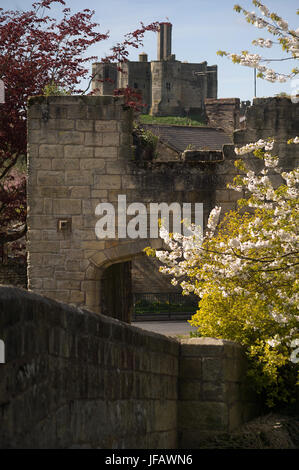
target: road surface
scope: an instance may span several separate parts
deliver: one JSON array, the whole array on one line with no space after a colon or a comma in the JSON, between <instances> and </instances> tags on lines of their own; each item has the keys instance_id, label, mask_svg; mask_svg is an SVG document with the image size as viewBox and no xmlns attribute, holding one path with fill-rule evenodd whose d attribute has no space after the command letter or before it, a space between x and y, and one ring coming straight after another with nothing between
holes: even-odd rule
<instances>
[{"instance_id":1,"label":"road surface","mask_svg":"<svg viewBox=\"0 0 299 470\"><path fill-rule=\"evenodd\" d=\"M167 336L185 335L189 336L190 332L196 332L196 328L190 326L190 324L186 321L146 321L142 322L141 321L137 322L132 322L132 325L146 330L166 335Z\"/></svg>"}]
</instances>

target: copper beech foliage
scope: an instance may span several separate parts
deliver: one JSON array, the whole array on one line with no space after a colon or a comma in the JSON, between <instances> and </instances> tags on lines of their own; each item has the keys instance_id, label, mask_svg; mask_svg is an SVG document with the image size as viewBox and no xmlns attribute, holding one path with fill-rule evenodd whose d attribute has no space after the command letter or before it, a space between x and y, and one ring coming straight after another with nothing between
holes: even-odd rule
<instances>
[{"instance_id":1,"label":"copper beech foliage","mask_svg":"<svg viewBox=\"0 0 299 470\"><path fill-rule=\"evenodd\" d=\"M90 89L84 90L77 89L83 78L88 78L91 61L97 60L111 63L121 70L121 64L128 60L128 47L139 48L146 31L159 31L159 22L148 25L141 24L140 28L126 35L123 41L115 45L106 57L100 58L84 54L89 47L107 39L110 32L99 33L99 24L93 21L95 11L88 9L72 14L64 0L45 0L33 3L31 11L6 11L0 8L0 77L5 83L5 103L0 105L0 246L24 235L26 219L26 182L24 174L20 168L20 161L26 157L26 135L27 103L28 97L43 94L46 86L52 83L59 89L78 94L88 93ZM135 107L142 105L141 97L128 87L124 90L115 90L115 94L125 94L128 106ZM51 7L57 3L62 5L62 16L59 20L50 16ZM13 226L21 230L10 230Z\"/></svg>"}]
</instances>

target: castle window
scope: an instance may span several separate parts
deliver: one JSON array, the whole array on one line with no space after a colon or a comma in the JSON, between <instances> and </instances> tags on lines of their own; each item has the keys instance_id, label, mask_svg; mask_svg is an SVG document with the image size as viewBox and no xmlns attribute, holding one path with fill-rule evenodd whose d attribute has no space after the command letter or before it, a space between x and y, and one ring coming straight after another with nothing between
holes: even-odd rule
<instances>
[{"instance_id":1,"label":"castle window","mask_svg":"<svg viewBox=\"0 0 299 470\"><path fill-rule=\"evenodd\" d=\"M171 88L171 85L168 81L166 84L166 88L169 92Z\"/></svg>"},{"instance_id":2,"label":"castle window","mask_svg":"<svg viewBox=\"0 0 299 470\"><path fill-rule=\"evenodd\" d=\"M110 68L106 67L104 69L104 78L107 79L109 78L109 69Z\"/></svg>"},{"instance_id":3,"label":"castle window","mask_svg":"<svg viewBox=\"0 0 299 470\"><path fill-rule=\"evenodd\" d=\"M134 89L138 89L138 83L135 82L134 85Z\"/></svg>"}]
</instances>

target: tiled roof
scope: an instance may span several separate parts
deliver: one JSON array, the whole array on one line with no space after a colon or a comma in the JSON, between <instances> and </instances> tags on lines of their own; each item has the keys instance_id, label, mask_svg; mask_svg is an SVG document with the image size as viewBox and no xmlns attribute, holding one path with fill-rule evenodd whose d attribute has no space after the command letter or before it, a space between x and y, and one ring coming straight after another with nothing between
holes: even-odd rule
<instances>
[{"instance_id":1,"label":"tiled roof","mask_svg":"<svg viewBox=\"0 0 299 470\"><path fill-rule=\"evenodd\" d=\"M181 153L186 150L187 147L192 145L192 149L197 150L222 150L222 145L232 143L232 141L228 135L224 133L224 131L220 129L203 126L190 126L143 124L142 128L149 130L154 134L160 138L161 142L167 144L177 151Z\"/></svg>"}]
</instances>

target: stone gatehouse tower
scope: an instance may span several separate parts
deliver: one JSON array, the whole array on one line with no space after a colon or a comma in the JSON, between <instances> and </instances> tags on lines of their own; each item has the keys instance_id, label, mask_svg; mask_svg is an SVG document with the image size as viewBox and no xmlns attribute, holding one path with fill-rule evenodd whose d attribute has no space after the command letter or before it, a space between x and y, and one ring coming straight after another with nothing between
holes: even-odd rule
<instances>
[{"instance_id":1,"label":"stone gatehouse tower","mask_svg":"<svg viewBox=\"0 0 299 470\"><path fill-rule=\"evenodd\" d=\"M204 110L204 99L209 98L217 98L217 65L208 66L206 61L199 63L190 63L178 61L172 53L172 23L160 23L160 30L158 34L157 60L149 62L147 54L143 53L139 55L139 61L130 61L122 65L123 72L118 72L114 64L97 63L93 64L93 72L94 78L92 87L99 90L99 95L112 95L115 88L123 88L127 86L139 90L142 94L144 103L147 105L143 112L157 116L202 114ZM99 80L111 79L100 83Z\"/></svg>"},{"instance_id":2,"label":"stone gatehouse tower","mask_svg":"<svg viewBox=\"0 0 299 470\"><path fill-rule=\"evenodd\" d=\"M130 266L122 263L129 263L137 257L147 258L143 252L144 247L162 248L162 240L158 238L120 238L116 232L115 239L97 239L95 227L99 218L94 212L99 203L113 203L117 212L118 195L126 195L127 204L140 202L148 209L150 203L190 203L194 209L194 203L203 203L205 220L216 202L216 188L225 189L226 179L215 174L216 161L210 161L209 152L203 155L208 161L179 160L175 162L156 159L149 161L138 161L133 149L131 112L125 107L123 98L110 96L55 96L49 97L34 97L29 100L28 111L28 240L28 288L45 296L68 303L85 307L95 312L106 312L127 320L129 300L127 296L130 289ZM230 204L229 193L225 193L229 207L235 206L233 196ZM222 151L217 151L215 157L222 160ZM117 288L111 290L112 280ZM109 304L103 306L103 298ZM218 195L223 199L220 191ZM122 305L126 311L122 312Z\"/></svg>"},{"instance_id":3,"label":"stone gatehouse tower","mask_svg":"<svg viewBox=\"0 0 299 470\"><path fill-rule=\"evenodd\" d=\"M145 205L147 212L151 203L203 203L205 222L211 209L216 205L221 205L223 212L236 208L236 201L243 194L227 189L227 185L238 172L234 165L235 160L239 158L234 151L234 144L224 144L222 150L186 150L181 158L174 161L156 158L149 160L138 160L132 146L132 123L131 114L124 104L124 98L108 96L70 96L30 97L28 108L28 289L51 298L87 308L94 312L103 312L128 321L130 302L130 264L137 257L148 259L143 252L144 247L162 248L161 238L121 237L118 231L113 239L98 239L94 229L99 218L95 211L99 203L111 203L118 211L118 195L126 196L127 204L139 202ZM285 144L287 139L295 136L298 128L298 105L285 98L270 99L256 99L247 116L247 129L234 132L234 143L242 145L271 135L277 138L277 151L282 158L281 164L286 170L294 168L298 159L299 146ZM148 265L146 272L148 285L152 283L151 273L155 270ZM250 155L247 163L253 168L260 163Z\"/></svg>"}]
</instances>

